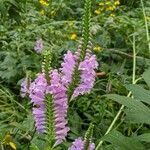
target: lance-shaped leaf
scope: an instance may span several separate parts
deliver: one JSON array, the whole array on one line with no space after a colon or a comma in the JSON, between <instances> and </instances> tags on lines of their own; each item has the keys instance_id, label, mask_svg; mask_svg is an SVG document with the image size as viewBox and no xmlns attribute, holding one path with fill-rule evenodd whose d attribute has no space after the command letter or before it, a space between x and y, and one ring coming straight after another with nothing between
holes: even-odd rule
<instances>
[{"instance_id":1,"label":"lance-shaped leaf","mask_svg":"<svg viewBox=\"0 0 150 150\"><path fill-rule=\"evenodd\" d=\"M145 105L141 102L135 99L134 99L127 97L114 94L111 94L107 95L108 98L113 100L127 107L125 110L126 114L127 112L127 117L132 121L136 122L137 123L143 123L150 124L150 116L149 118L150 114L149 116L150 112L150 109Z\"/></svg>"},{"instance_id":2,"label":"lance-shaped leaf","mask_svg":"<svg viewBox=\"0 0 150 150\"><path fill-rule=\"evenodd\" d=\"M114 130L110 132L110 133L106 135L101 139L104 141L110 142L113 146L113 148L120 150L144 150L144 148L142 144L136 139L131 137L127 137L121 134L119 131Z\"/></svg>"}]
</instances>

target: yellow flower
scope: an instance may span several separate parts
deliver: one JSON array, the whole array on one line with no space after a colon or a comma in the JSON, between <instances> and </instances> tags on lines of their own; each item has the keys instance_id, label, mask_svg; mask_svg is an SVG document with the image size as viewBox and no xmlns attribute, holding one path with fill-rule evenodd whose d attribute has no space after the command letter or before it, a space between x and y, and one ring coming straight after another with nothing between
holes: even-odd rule
<instances>
[{"instance_id":1,"label":"yellow flower","mask_svg":"<svg viewBox=\"0 0 150 150\"><path fill-rule=\"evenodd\" d=\"M115 17L115 14L111 13L110 15L111 17Z\"/></svg>"},{"instance_id":2,"label":"yellow flower","mask_svg":"<svg viewBox=\"0 0 150 150\"><path fill-rule=\"evenodd\" d=\"M8 132L4 138L3 142L1 143L4 145L8 145L14 150L16 150L16 145L12 140L12 138L10 134Z\"/></svg>"},{"instance_id":3,"label":"yellow flower","mask_svg":"<svg viewBox=\"0 0 150 150\"><path fill-rule=\"evenodd\" d=\"M42 9L40 12L41 15L44 15L45 13L44 9L43 11Z\"/></svg>"},{"instance_id":4,"label":"yellow flower","mask_svg":"<svg viewBox=\"0 0 150 150\"><path fill-rule=\"evenodd\" d=\"M114 2L114 5L119 5L120 4L119 0L118 0Z\"/></svg>"},{"instance_id":5,"label":"yellow flower","mask_svg":"<svg viewBox=\"0 0 150 150\"><path fill-rule=\"evenodd\" d=\"M45 0L41 0L39 1L41 5L45 6L49 6L49 3Z\"/></svg>"},{"instance_id":6,"label":"yellow flower","mask_svg":"<svg viewBox=\"0 0 150 150\"><path fill-rule=\"evenodd\" d=\"M103 6L104 4L105 3L101 2L100 1L99 6Z\"/></svg>"},{"instance_id":7,"label":"yellow flower","mask_svg":"<svg viewBox=\"0 0 150 150\"><path fill-rule=\"evenodd\" d=\"M77 38L77 34L76 33L72 33L70 37L71 40L76 40Z\"/></svg>"},{"instance_id":8,"label":"yellow flower","mask_svg":"<svg viewBox=\"0 0 150 150\"><path fill-rule=\"evenodd\" d=\"M98 15L101 13L100 10L95 10L94 13Z\"/></svg>"},{"instance_id":9,"label":"yellow flower","mask_svg":"<svg viewBox=\"0 0 150 150\"><path fill-rule=\"evenodd\" d=\"M104 4L109 5L113 4L109 1L108 1Z\"/></svg>"},{"instance_id":10,"label":"yellow flower","mask_svg":"<svg viewBox=\"0 0 150 150\"><path fill-rule=\"evenodd\" d=\"M15 143L11 142L9 142L10 147L14 150L16 150L16 146Z\"/></svg>"},{"instance_id":11,"label":"yellow flower","mask_svg":"<svg viewBox=\"0 0 150 150\"><path fill-rule=\"evenodd\" d=\"M102 51L102 48L98 45L93 48L93 49L95 52L99 52Z\"/></svg>"},{"instance_id":12,"label":"yellow flower","mask_svg":"<svg viewBox=\"0 0 150 150\"><path fill-rule=\"evenodd\" d=\"M116 7L114 6L110 6L106 8L107 11L111 11L115 10Z\"/></svg>"}]
</instances>

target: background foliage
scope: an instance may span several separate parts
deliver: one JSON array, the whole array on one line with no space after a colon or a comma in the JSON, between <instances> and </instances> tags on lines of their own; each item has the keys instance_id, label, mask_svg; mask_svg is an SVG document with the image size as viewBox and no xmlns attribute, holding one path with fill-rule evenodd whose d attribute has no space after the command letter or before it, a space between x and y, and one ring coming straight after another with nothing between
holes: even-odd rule
<instances>
[{"instance_id":1,"label":"background foliage","mask_svg":"<svg viewBox=\"0 0 150 150\"><path fill-rule=\"evenodd\" d=\"M90 95L83 96L70 104L69 123L71 130L67 138L67 142L60 146L65 150L75 138L79 136L83 136L87 129L91 121L95 124L93 140L97 145L101 139L104 141L101 149L126 150L145 150L150 149L150 122L149 118L150 111L149 107L150 103L150 69L150 52L147 39L147 31L145 29L145 20L147 20L147 26L150 27L150 1L144 1L144 8L146 15L144 19L142 6L140 0L121 0L117 6L114 1L109 2L106 0L93 0L92 9L91 28L93 47L93 51L97 56L100 65L97 72L104 72L103 76L97 76L96 83ZM0 141L7 143L7 149L14 149L8 139L8 135L12 135L10 141L15 144L18 150L27 149L36 150L41 149L44 145L44 136L38 135L35 131L33 119L31 113L31 102L27 99L21 99L20 94L20 83L29 71L32 79L41 69L42 56L34 51L34 46L37 39L42 38L44 42L44 49L52 49L53 53L53 64L54 68L60 65L62 61L62 56L68 49L75 51L80 40L82 28L81 23L84 1L76 0L77 1L67 0L54 0L51 5L47 6L43 5L38 1L24 0L0 0L0 15L1 19L0 28ZM123 104L125 108L116 122L114 128L109 134L105 135L106 132L119 109ZM134 58L133 48L136 52L135 80L139 78L137 85L132 85L133 75L133 56ZM132 97L125 96L131 91Z\"/></svg>"}]
</instances>

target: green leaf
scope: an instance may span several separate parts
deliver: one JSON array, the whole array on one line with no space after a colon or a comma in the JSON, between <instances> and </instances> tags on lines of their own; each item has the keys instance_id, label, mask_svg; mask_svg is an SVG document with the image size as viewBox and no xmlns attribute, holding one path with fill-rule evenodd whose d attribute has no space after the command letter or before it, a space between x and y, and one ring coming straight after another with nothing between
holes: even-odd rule
<instances>
[{"instance_id":1,"label":"green leaf","mask_svg":"<svg viewBox=\"0 0 150 150\"><path fill-rule=\"evenodd\" d=\"M143 123L150 124L150 116L149 118L150 114L149 116L150 112L150 109L141 102L137 100L130 98L131 97L120 96L116 94L110 94L106 96L108 97L108 98L113 100L123 105L127 106L128 109L126 109L126 112L129 119L137 123Z\"/></svg>"},{"instance_id":2,"label":"green leaf","mask_svg":"<svg viewBox=\"0 0 150 150\"><path fill-rule=\"evenodd\" d=\"M150 68L144 72L142 76L145 81L149 87L150 89Z\"/></svg>"},{"instance_id":3,"label":"green leaf","mask_svg":"<svg viewBox=\"0 0 150 150\"><path fill-rule=\"evenodd\" d=\"M135 138L139 140L139 141L150 142L150 133L147 133L140 135Z\"/></svg>"},{"instance_id":4,"label":"green leaf","mask_svg":"<svg viewBox=\"0 0 150 150\"><path fill-rule=\"evenodd\" d=\"M143 146L138 140L131 137L126 137L119 132L115 130L113 130L113 131L103 137L102 140L109 142L113 145L115 145L113 146L119 150L144 150L144 147Z\"/></svg>"},{"instance_id":5,"label":"green leaf","mask_svg":"<svg viewBox=\"0 0 150 150\"><path fill-rule=\"evenodd\" d=\"M30 147L30 150L39 150L39 149L33 142Z\"/></svg>"},{"instance_id":6,"label":"green leaf","mask_svg":"<svg viewBox=\"0 0 150 150\"><path fill-rule=\"evenodd\" d=\"M142 101L150 105L150 91L146 90L140 86L139 85L135 85L131 84L132 85L127 85L126 88L130 91L131 91L135 99Z\"/></svg>"},{"instance_id":7,"label":"green leaf","mask_svg":"<svg viewBox=\"0 0 150 150\"><path fill-rule=\"evenodd\" d=\"M26 128L23 126L21 126L23 125L16 122L13 122L9 124L14 127L15 127L20 130L25 131L26 131Z\"/></svg>"}]
</instances>

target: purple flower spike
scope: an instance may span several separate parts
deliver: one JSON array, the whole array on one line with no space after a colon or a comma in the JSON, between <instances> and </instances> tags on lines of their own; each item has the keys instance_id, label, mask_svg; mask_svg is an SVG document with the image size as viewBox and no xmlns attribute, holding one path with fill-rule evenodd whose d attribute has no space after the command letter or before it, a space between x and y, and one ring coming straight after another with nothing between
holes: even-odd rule
<instances>
[{"instance_id":1,"label":"purple flower spike","mask_svg":"<svg viewBox=\"0 0 150 150\"><path fill-rule=\"evenodd\" d=\"M68 150L84 150L84 140L83 142L82 138L78 137L80 138L75 139L75 140L72 145ZM89 150L94 150L95 148L95 144L94 143L90 143L89 148Z\"/></svg>"},{"instance_id":2,"label":"purple flower spike","mask_svg":"<svg viewBox=\"0 0 150 150\"><path fill-rule=\"evenodd\" d=\"M75 55L73 55L69 50L66 55L65 53L64 60L65 61L61 64L62 68L60 69L62 74L62 82L66 87L71 83L72 79L72 74L73 74L76 63L76 60Z\"/></svg>"},{"instance_id":3,"label":"purple flower spike","mask_svg":"<svg viewBox=\"0 0 150 150\"><path fill-rule=\"evenodd\" d=\"M44 40L40 39L36 41L34 49L37 53L41 53L41 52L43 49L43 41Z\"/></svg>"},{"instance_id":4,"label":"purple flower spike","mask_svg":"<svg viewBox=\"0 0 150 150\"><path fill-rule=\"evenodd\" d=\"M30 80L28 84L28 79L26 77L21 84L21 88L20 93L21 91L21 96L22 98L26 97L29 93Z\"/></svg>"},{"instance_id":5,"label":"purple flower spike","mask_svg":"<svg viewBox=\"0 0 150 150\"><path fill-rule=\"evenodd\" d=\"M98 66L98 64L96 60L96 56L94 55L90 55L89 52L85 58L85 60L80 63L79 66L78 71L79 69L81 73L80 77L81 77L80 83L76 89L75 90L72 98L74 98L78 96L78 95L82 95L86 93L89 93L93 87L95 80L96 73L95 70Z\"/></svg>"},{"instance_id":6,"label":"purple flower spike","mask_svg":"<svg viewBox=\"0 0 150 150\"><path fill-rule=\"evenodd\" d=\"M84 146L84 142L80 137L76 139L75 140L73 143L73 145L67 150L83 150Z\"/></svg>"},{"instance_id":7,"label":"purple flower spike","mask_svg":"<svg viewBox=\"0 0 150 150\"><path fill-rule=\"evenodd\" d=\"M33 108L33 113L35 120L35 125L36 127L38 132L40 133L44 133L45 131L45 107L39 106L36 107L38 108Z\"/></svg>"},{"instance_id":8,"label":"purple flower spike","mask_svg":"<svg viewBox=\"0 0 150 150\"><path fill-rule=\"evenodd\" d=\"M67 135L67 133L69 130L70 129L66 126L67 124L67 123L66 119L68 106L67 99L66 89L62 83L61 82L61 77L57 70L53 70L51 74L51 83L47 88L47 93L48 93L52 94L53 98L54 110L54 122L55 129L56 141L55 145L59 144L64 140Z\"/></svg>"},{"instance_id":9,"label":"purple flower spike","mask_svg":"<svg viewBox=\"0 0 150 150\"><path fill-rule=\"evenodd\" d=\"M30 92L29 96L31 99L31 103L32 101L34 106L33 109L33 113L35 121L36 128L39 133L44 133L45 131L45 108L44 101L45 95L47 84L44 74L39 74L37 78L36 78L33 83L32 81L30 88Z\"/></svg>"}]
</instances>

